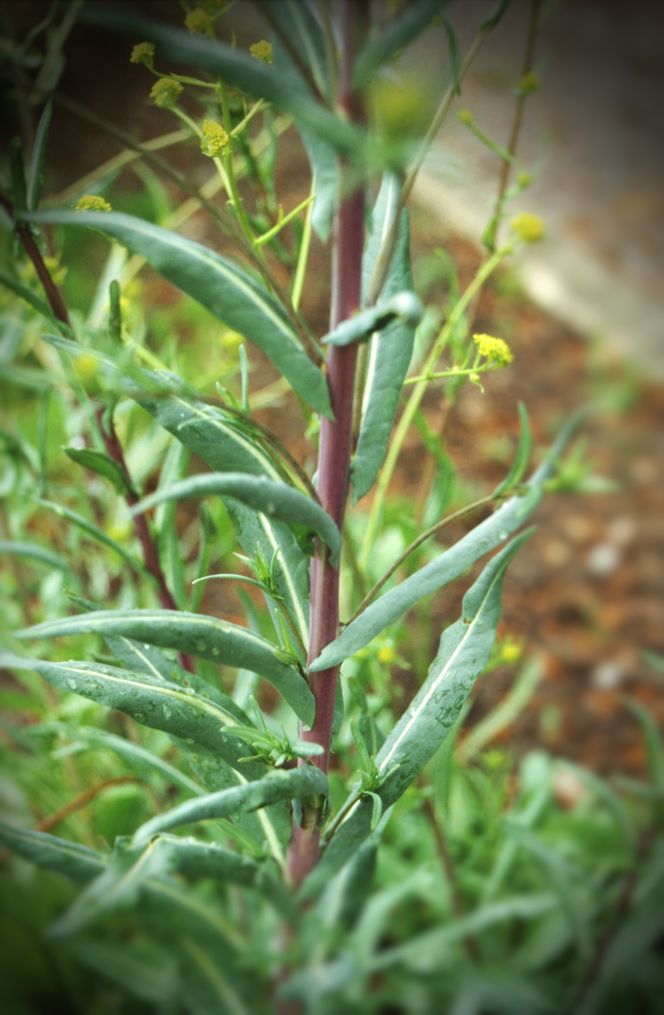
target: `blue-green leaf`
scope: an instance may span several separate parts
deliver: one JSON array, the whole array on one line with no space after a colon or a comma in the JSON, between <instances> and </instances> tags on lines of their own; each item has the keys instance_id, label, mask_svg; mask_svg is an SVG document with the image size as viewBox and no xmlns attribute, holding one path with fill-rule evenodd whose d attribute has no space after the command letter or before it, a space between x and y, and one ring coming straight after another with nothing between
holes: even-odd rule
<instances>
[{"instance_id":1,"label":"blue-green leaf","mask_svg":"<svg viewBox=\"0 0 664 1015\"><path fill-rule=\"evenodd\" d=\"M67 570L68 566L66 561L54 552L36 544L19 541L5 540L0 540L0 555L5 554L23 557L34 560L53 568L60 570Z\"/></svg>"},{"instance_id":2,"label":"blue-green leaf","mask_svg":"<svg viewBox=\"0 0 664 1015\"><path fill-rule=\"evenodd\" d=\"M405 290L398 292L375 305L359 312L346 320L325 336L324 344L343 346L356 342L365 341L375 334L383 331L396 319L414 327L422 319L423 307L418 297L411 291Z\"/></svg>"},{"instance_id":3,"label":"blue-green leaf","mask_svg":"<svg viewBox=\"0 0 664 1015\"><path fill-rule=\"evenodd\" d=\"M230 496L259 512L281 520L290 525L301 524L316 532L332 551L333 562L338 560L341 538L338 528L330 516L318 503L288 484L242 473L226 472L189 477L157 491L144 499L132 509L132 513L140 513L158 504L168 501L209 495Z\"/></svg>"},{"instance_id":4,"label":"blue-green leaf","mask_svg":"<svg viewBox=\"0 0 664 1015\"><path fill-rule=\"evenodd\" d=\"M63 449L69 458L78 464L102 476L110 481L118 493L126 492L130 487L128 476L118 463L102 452L87 448L80 449L72 447L68 447Z\"/></svg>"},{"instance_id":5,"label":"blue-green leaf","mask_svg":"<svg viewBox=\"0 0 664 1015\"><path fill-rule=\"evenodd\" d=\"M370 38L357 55L353 71L353 83L356 88L360 88L367 84L378 69L399 51L420 34L444 6L445 0L410 0L396 17L375 38Z\"/></svg>"},{"instance_id":6,"label":"blue-green leaf","mask_svg":"<svg viewBox=\"0 0 664 1015\"><path fill-rule=\"evenodd\" d=\"M26 638L58 637L71 634L96 633L103 636L118 635L166 648L171 648L229 666L248 669L265 677L277 688L301 719L308 724L312 723L314 704L312 694L300 673L281 659L282 653L270 642L246 628L207 615L165 610L129 610L125 611L96 611L43 623L19 632L19 637Z\"/></svg>"},{"instance_id":7,"label":"blue-green leaf","mask_svg":"<svg viewBox=\"0 0 664 1015\"><path fill-rule=\"evenodd\" d=\"M33 670L58 689L78 694L104 705L124 712L142 724L171 734L213 751L229 765L251 777L262 774L262 765L240 761L246 754L246 746L232 733L225 731L236 724L236 717L213 702L197 694L160 679L95 662L76 661L58 662L31 659L3 654L0 658L7 668Z\"/></svg>"},{"instance_id":8,"label":"blue-green leaf","mask_svg":"<svg viewBox=\"0 0 664 1015\"><path fill-rule=\"evenodd\" d=\"M223 409L177 395L161 398L141 398L140 403L166 429L180 442L201 458L215 471L247 473L282 482L285 477L271 456L241 420ZM232 498L225 499L238 533L239 539L246 553L254 555L259 551L267 561L275 560L275 577L278 591L287 607L305 644L308 640L308 558L299 546L293 533L287 525L264 514L257 514Z\"/></svg>"},{"instance_id":9,"label":"blue-green leaf","mask_svg":"<svg viewBox=\"0 0 664 1015\"><path fill-rule=\"evenodd\" d=\"M517 551L531 533L527 532L518 537L491 560L464 598L461 618L443 632L438 653L431 666L426 680L404 714L384 742L375 759L380 783L373 789L387 808L401 796L438 749L452 730L477 679L489 659L500 614L502 587L506 569ZM321 862L311 878L307 890L314 890L345 864L372 830L373 802L366 794L357 799L327 845Z\"/></svg>"},{"instance_id":10,"label":"blue-green leaf","mask_svg":"<svg viewBox=\"0 0 664 1015\"><path fill-rule=\"evenodd\" d=\"M49 100L46 104L38 123L28 171L27 188L27 207L32 210L37 208L42 192L44 180L44 167L48 137L52 115L52 100Z\"/></svg>"},{"instance_id":11,"label":"blue-green leaf","mask_svg":"<svg viewBox=\"0 0 664 1015\"><path fill-rule=\"evenodd\" d=\"M385 457L399 401L403 381L409 369L413 348L415 329L411 321L397 319L382 333L376 333L371 338L368 346L358 442L352 465L351 479L354 503L366 494L373 484ZM368 244L363 257L363 290L365 299L370 289L377 258L397 213L400 188L399 177L386 173L373 210ZM405 288L413 288L410 260L408 212L403 208L400 217L395 246L380 297L385 301Z\"/></svg>"},{"instance_id":12,"label":"blue-green leaf","mask_svg":"<svg viewBox=\"0 0 664 1015\"><path fill-rule=\"evenodd\" d=\"M70 842L46 833L0 824L0 842L6 847L28 861L40 867L62 875L77 883L85 884L100 873L104 867L104 860L98 853L87 847Z\"/></svg>"},{"instance_id":13,"label":"blue-green leaf","mask_svg":"<svg viewBox=\"0 0 664 1015\"><path fill-rule=\"evenodd\" d=\"M34 294L30 288L11 275L3 271L0 271L0 284L12 292L29 305L44 317L53 323L53 315L47 303L35 294Z\"/></svg>"},{"instance_id":14,"label":"blue-green leaf","mask_svg":"<svg viewBox=\"0 0 664 1015\"><path fill-rule=\"evenodd\" d=\"M307 765L288 770L276 770L259 780L187 801L171 810L158 815L141 826L134 835L134 843L138 845L147 842L152 836L180 825L206 820L233 817L240 813L256 810L280 801L327 795L327 779L324 773L315 766Z\"/></svg>"},{"instance_id":15,"label":"blue-green leaf","mask_svg":"<svg viewBox=\"0 0 664 1015\"><path fill-rule=\"evenodd\" d=\"M417 602L460 576L480 558L498 546L525 521L539 503L546 482L552 474L558 459L571 434L577 427L580 417L572 417L562 430L556 442L527 484L523 495L511 497L495 512L435 559L375 601L342 631L340 636L328 645L309 668L315 671L330 668L352 655L367 644L386 627L405 613Z\"/></svg>"},{"instance_id":16,"label":"blue-green leaf","mask_svg":"<svg viewBox=\"0 0 664 1015\"><path fill-rule=\"evenodd\" d=\"M513 463L508 474L495 490L493 495L496 499L508 492L520 482L527 467L532 447L532 434L527 411L523 403L519 402L518 408L519 418L519 437Z\"/></svg>"},{"instance_id":17,"label":"blue-green leaf","mask_svg":"<svg viewBox=\"0 0 664 1015\"><path fill-rule=\"evenodd\" d=\"M272 361L306 402L323 415L331 414L327 384L322 373L305 352L280 306L261 284L240 267L213 251L187 238L136 217L117 212L77 212L64 209L29 214L28 219L39 223L93 228L117 240L145 258L162 275L205 307L219 319L257 345Z\"/></svg>"}]
</instances>

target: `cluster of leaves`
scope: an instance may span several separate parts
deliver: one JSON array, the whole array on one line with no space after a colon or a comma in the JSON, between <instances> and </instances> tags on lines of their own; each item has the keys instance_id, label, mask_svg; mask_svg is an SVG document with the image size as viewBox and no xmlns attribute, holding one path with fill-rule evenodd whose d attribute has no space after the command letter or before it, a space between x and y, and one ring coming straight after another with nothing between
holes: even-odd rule
<instances>
[{"instance_id":1,"label":"cluster of leaves","mask_svg":"<svg viewBox=\"0 0 664 1015\"><path fill-rule=\"evenodd\" d=\"M413 288L403 184L415 147L389 126L368 133L339 114L334 103L340 68L328 10L287 2L261 5L273 41L243 50L216 37L224 4L188 7L185 31L100 8L87 13L110 33L119 29L141 39L133 59L159 76L154 103L185 126L147 146L134 143L94 175L93 194L71 207L90 188L88 179L41 204L52 105L45 104L31 151L12 145L4 207L16 270L3 270L2 349L11 412L4 427L6 531L7 650L0 659L8 676L3 705L24 720L4 727L14 762L0 838L18 856L79 886L75 897L50 878L20 883L15 908L28 913L29 962L15 962L26 978L42 960L55 969L52 989L71 993L93 981L103 1010L105 977L153 1011L260 1012L275 994L309 1011L379 1011L394 1003L409 1011L547 1011L575 996L598 1007L616 986L651 996L655 967L608 964L597 945L639 854L635 828L648 822L662 778L661 750L651 729L654 787L639 785L632 810L597 780L568 818L555 803L552 762L538 754L525 759L512 797L509 758L493 769L453 759L452 748L475 681L492 664L505 570L530 533L520 531L553 480L573 420L526 482L532 440L524 408L513 467L489 497L493 512L452 546L428 544L414 531L394 554L384 543L385 493L406 430L415 421L428 437L418 409L428 384L443 379L451 391L510 360L505 342L487 335L469 337L468 308L484 281L534 226L518 222L505 245L494 245L472 284L443 310L423 307ZM351 479L354 502L378 484L370 514L358 509L344 536L320 503L304 465L257 419L257 410L290 390L311 437L331 412L323 351L358 343L367 350ZM317 342L300 308L313 230L326 241L342 190L342 167L377 185L363 264L365 307ZM344 582L354 618L309 666L309 564L314 552L359 579ZM352 84L363 89L441 12L439 2L418 0L374 28L355 56ZM213 363L194 368L175 341L172 315L161 343L132 280L145 262L192 299L193 346ZM497 549L465 594L458 619L444 628L433 663L410 652L404 617ZM603 950L649 945L661 931L661 851L656 851L629 890L630 918ZM299 724L311 727L316 704L307 675L346 663L334 730L339 763L329 778L317 764L325 746L301 741ZM275 184L275 143L294 121L312 164L312 193L290 214L279 208ZM321 860L297 892L288 882L288 841L312 812L323 816ZM193 137L215 175L199 190L154 152ZM202 207L238 249L243 263L182 236L175 228ZM34 71L34 46L67 37L56 7L13 55L23 73ZM428 508L439 530L451 497L452 464L439 451ZM202 611L208 578L233 583L233 621ZM149 207L133 207L115 174L139 155ZM407 658L420 687L405 712L385 671ZM266 356L282 380L254 392L246 342ZM87 266L100 234L113 243L94 289ZM155 71L155 60L191 65L201 78ZM461 86L456 41L451 27L450 96ZM159 173L188 196L176 209ZM293 272L288 293L277 281L276 260ZM42 925L54 917L49 944L37 946ZM499 20L501 6L478 30L483 39ZM396 433L390 437L403 393L411 390ZM595 847L599 837L610 848L598 870ZM204 347L210 327L222 332L215 349ZM37 658L23 654L25 639L38 642ZM188 516L175 505L203 500ZM210 199L223 188L228 202L221 208ZM254 203L237 189L245 177Z\"/></svg>"}]
</instances>

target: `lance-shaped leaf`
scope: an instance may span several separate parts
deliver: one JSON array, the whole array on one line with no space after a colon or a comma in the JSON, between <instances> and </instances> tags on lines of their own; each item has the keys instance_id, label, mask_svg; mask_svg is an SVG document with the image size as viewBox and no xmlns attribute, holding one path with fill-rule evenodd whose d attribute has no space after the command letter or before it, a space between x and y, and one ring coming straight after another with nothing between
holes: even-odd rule
<instances>
[{"instance_id":1,"label":"lance-shaped leaf","mask_svg":"<svg viewBox=\"0 0 664 1015\"><path fill-rule=\"evenodd\" d=\"M261 889L269 897L287 906L287 895L266 866L241 856L219 846L171 836L158 836L144 847L138 847L125 840L118 840L108 863L102 872L86 889L51 929L52 935L62 937L78 933L103 915L115 910L135 905L144 889L150 889L150 879L159 879L176 872L193 879L212 877L216 880Z\"/></svg>"},{"instance_id":2,"label":"lance-shaped leaf","mask_svg":"<svg viewBox=\"0 0 664 1015\"><path fill-rule=\"evenodd\" d=\"M354 503L366 494L373 484L385 457L398 405L403 382L408 371L412 355L415 332L414 325L407 320L396 319L384 332L373 334L368 345L358 444L353 458L351 477ZM368 244L363 257L363 293L366 300L370 289L377 260L398 212L400 181L395 174L386 173L373 210ZM405 287L413 287L410 260L408 213L404 208L400 214L395 246L381 293L381 300L387 300Z\"/></svg>"},{"instance_id":3,"label":"lance-shaped leaf","mask_svg":"<svg viewBox=\"0 0 664 1015\"><path fill-rule=\"evenodd\" d=\"M517 537L489 562L479 578L463 598L462 617L444 631L437 654L430 668L426 681L377 754L376 763L380 774L386 781L380 794L385 804L389 804L403 793L440 745L458 718L475 681L486 665L495 639L495 633L500 615L502 587L507 568L518 550L531 535L532 529Z\"/></svg>"},{"instance_id":4,"label":"lance-shaped leaf","mask_svg":"<svg viewBox=\"0 0 664 1015\"><path fill-rule=\"evenodd\" d=\"M118 493L122 493L130 489L130 483L125 470L116 462L107 455L94 449L68 447L63 449L69 458L78 464L102 476L110 481Z\"/></svg>"},{"instance_id":5,"label":"lance-shaped leaf","mask_svg":"<svg viewBox=\"0 0 664 1015\"><path fill-rule=\"evenodd\" d=\"M232 817L240 813L255 810L283 800L300 799L312 796L325 796L327 792L327 777L318 767L308 765L289 770L277 770L261 779L245 785L202 796L178 806L149 820L136 831L133 842L137 845L143 843L158 833L181 825L199 821Z\"/></svg>"},{"instance_id":6,"label":"lance-shaped leaf","mask_svg":"<svg viewBox=\"0 0 664 1015\"><path fill-rule=\"evenodd\" d=\"M140 404L182 443L216 471L248 473L283 482L284 476L268 452L237 417L222 409L176 395L163 398L140 399ZM237 529L240 542L247 553L254 555L259 551L267 561L275 560L275 575L277 587L305 643L308 639L308 559L288 526L264 514L257 514L230 497L226 501Z\"/></svg>"},{"instance_id":7,"label":"lance-shaped leaf","mask_svg":"<svg viewBox=\"0 0 664 1015\"><path fill-rule=\"evenodd\" d=\"M68 570L68 564L64 559L50 550L37 544L20 541L6 540L0 540L0 555L6 554L10 555L23 557L37 561L47 566L60 570Z\"/></svg>"},{"instance_id":8,"label":"lance-shaped leaf","mask_svg":"<svg viewBox=\"0 0 664 1015\"><path fill-rule=\"evenodd\" d=\"M43 623L19 632L19 638L47 638L73 634L94 633L104 636L120 635L146 643L187 653L222 664L251 670L265 677L273 684L304 722L311 723L313 716L313 697L304 679L296 669L282 661L283 653L270 642L246 628L210 616L169 610L130 610L126 611L97 611Z\"/></svg>"},{"instance_id":9,"label":"lance-shaped leaf","mask_svg":"<svg viewBox=\"0 0 664 1015\"><path fill-rule=\"evenodd\" d=\"M323 415L331 415L327 383L322 373L304 350L279 304L255 279L237 265L211 250L178 234L133 216L112 212L78 212L67 209L33 213L25 217L35 222L73 227L91 227L113 238L145 258L160 274L200 303L219 319L262 349L306 402Z\"/></svg>"},{"instance_id":10,"label":"lance-shaped leaf","mask_svg":"<svg viewBox=\"0 0 664 1015\"><path fill-rule=\"evenodd\" d=\"M38 123L29 166L27 181L27 208L36 209L39 203L44 183L44 169L48 137L52 115L52 100L49 100L45 106Z\"/></svg>"},{"instance_id":11,"label":"lance-shaped leaf","mask_svg":"<svg viewBox=\"0 0 664 1015\"><path fill-rule=\"evenodd\" d=\"M333 562L338 560L341 538L338 528L328 513L315 501L288 484L242 473L213 473L184 479L157 491L144 499L131 510L133 514L143 512L156 505L168 501L216 494L220 496L230 496L259 512L281 520L290 525L303 525L317 533L332 551Z\"/></svg>"},{"instance_id":12,"label":"lance-shaped leaf","mask_svg":"<svg viewBox=\"0 0 664 1015\"><path fill-rule=\"evenodd\" d=\"M294 88L292 80L279 74L277 68L261 62L239 47L157 23L153 20L134 16L110 7L102 8L94 4L90 9L83 8L80 15L109 29L123 31L132 37L152 41L158 46L160 57L205 71L222 78L239 89L257 98L264 98L293 115L299 126L310 130L350 156L361 156L366 146L365 137L360 130L328 110L312 98L310 91L304 85Z\"/></svg>"},{"instance_id":13,"label":"lance-shaped leaf","mask_svg":"<svg viewBox=\"0 0 664 1015\"><path fill-rule=\"evenodd\" d=\"M376 37L369 39L361 49L355 61L353 72L353 83L356 88L360 88L367 84L379 68L412 40L417 37L440 11L444 5L445 0L411 0L402 10Z\"/></svg>"},{"instance_id":14,"label":"lance-shaped leaf","mask_svg":"<svg viewBox=\"0 0 664 1015\"><path fill-rule=\"evenodd\" d=\"M166 926L175 931L185 931L207 942L214 941L223 947L241 948L243 942L236 930L215 907L210 906L187 887L165 878L161 880L148 879L145 903L146 915L156 917L159 926ZM0 823L0 842L22 858L40 867L62 875L77 883L85 884L98 877L105 869L108 859L93 850L43 832L21 829Z\"/></svg>"},{"instance_id":15,"label":"lance-shaped leaf","mask_svg":"<svg viewBox=\"0 0 664 1015\"><path fill-rule=\"evenodd\" d=\"M253 778L263 773L263 766L240 761L246 754L246 746L232 733L223 732L237 723L235 717L211 701L181 687L144 674L140 674L94 662L80 661L52 662L1 654L0 659L7 668L33 670L58 689L75 693L109 707L125 712L141 724L172 734L215 752L229 765Z\"/></svg>"},{"instance_id":16,"label":"lance-shaped leaf","mask_svg":"<svg viewBox=\"0 0 664 1015\"><path fill-rule=\"evenodd\" d=\"M386 739L376 757L376 764L380 781L373 790L380 798L384 808L391 806L407 789L444 741L458 719L477 678L487 664L494 643L496 627L500 616L502 588L506 569L519 548L532 533L527 531L518 537L491 560L464 598L461 618L444 631L436 657L431 666L426 680L402 717ZM304 889L308 893L316 891L353 856L372 830L372 800L365 795L354 803L327 845L321 862Z\"/></svg>"},{"instance_id":17,"label":"lance-shaped leaf","mask_svg":"<svg viewBox=\"0 0 664 1015\"><path fill-rule=\"evenodd\" d=\"M269 14L270 20L279 22L291 41L290 49L279 38L274 38L273 51L274 69L283 82L287 82L294 91L306 92L309 88L297 63L295 54L305 54L306 63L321 93L329 97L331 93L330 77L325 54L325 45L321 29L308 7L297 0L288 0L284 3L275 4L268 1L262 6ZM340 169L337 149L324 135L300 122L299 127L301 138L307 153L312 170L314 199L311 215L312 227L323 242L327 242L340 190Z\"/></svg>"},{"instance_id":18,"label":"lance-shaped leaf","mask_svg":"<svg viewBox=\"0 0 664 1015\"><path fill-rule=\"evenodd\" d=\"M519 420L519 437L513 463L508 474L495 490L493 496L498 497L502 496L508 492L520 482L527 467L532 447L532 434L527 411L524 404L520 402L518 406Z\"/></svg>"},{"instance_id":19,"label":"lance-shaped leaf","mask_svg":"<svg viewBox=\"0 0 664 1015\"><path fill-rule=\"evenodd\" d=\"M60 874L77 883L84 884L98 876L105 866L104 858L95 851L84 846L64 840L47 833L14 827L0 822L0 844L26 860L44 869Z\"/></svg>"},{"instance_id":20,"label":"lance-shaped leaf","mask_svg":"<svg viewBox=\"0 0 664 1015\"><path fill-rule=\"evenodd\" d=\"M31 731L37 734L42 732L47 733L54 729L82 749L93 748L112 751L120 757L124 758L129 765L144 776L152 770L159 773L168 783L181 788L195 795L201 795L205 792L201 787L173 765L139 744L97 727L91 727L55 722L36 728L31 726Z\"/></svg>"},{"instance_id":21,"label":"lance-shaped leaf","mask_svg":"<svg viewBox=\"0 0 664 1015\"><path fill-rule=\"evenodd\" d=\"M498 546L523 523L539 503L545 483L552 474L557 460L571 434L578 424L580 416L570 419L545 459L526 485L524 495L511 497L496 511L451 547L373 603L345 628L339 637L328 645L310 667L314 671L323 670L338 664L366 645L387 626L405 613L417 602L460 576L480 558Z\"/></svg>"},{"instance_id":22,"label":"lance-shaped leaf","mask_svg":"<svg viewBox=\"0 0 664 1015\"><path fill-rule=\"evenodd\" d=\"M361 311L352 317L345 320L324 338L323 342L330 345L343 346L356 342L366 341L375 333L380 333L396 319L415 327L423 315L423 306L416 294L407 290L396 293L374 306Z\"/></svg>"}]
</instances>

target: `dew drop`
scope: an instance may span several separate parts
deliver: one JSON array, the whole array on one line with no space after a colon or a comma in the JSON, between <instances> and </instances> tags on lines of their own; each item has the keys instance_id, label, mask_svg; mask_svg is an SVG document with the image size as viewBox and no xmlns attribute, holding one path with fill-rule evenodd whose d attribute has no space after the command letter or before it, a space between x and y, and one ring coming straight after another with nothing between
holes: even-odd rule
<instances>
[{"instance_id":1,"label":"dew drop","mask_svg":"<svg viewBox=\"0 0 664 1015\"><path fill-rule=\"evenodd\" d=\"M166 720L170 719L173 713L172 714L172 709L167 705L163 705L162 709L163 715Z\"/></svg>"},{"instance_id":2,"label":"dew drop","mask_svg":"<svg viewBox=\"0 0 664 1015\"><path fill-rule=\"evenodd\" d=\"M77 681L73 678L67 678L66 681L67 687L72 690L76 690L77 686Z\"/></svg>"}]
</instances>

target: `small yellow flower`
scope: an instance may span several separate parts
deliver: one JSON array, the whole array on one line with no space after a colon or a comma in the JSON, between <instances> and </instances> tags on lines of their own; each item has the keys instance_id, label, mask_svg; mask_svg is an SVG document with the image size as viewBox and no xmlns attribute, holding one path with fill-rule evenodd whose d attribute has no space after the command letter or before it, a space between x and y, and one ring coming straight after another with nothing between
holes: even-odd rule
<instances>
[{"instance_id":1,"label":"small yellow flower","mask_svg":"<svg viewBox=\"0 0 664 1015\"><path fill-rule=\"evenodd\" d=\"M385 665L389 665L393 663L397 657L393 647L389 645L385 645L378 650L377 657L377 661Z\"/></svg>"},{"instance_id":2,"label":"small yellow flower","mask_svg":"<svg viewBox=\"0 0 664 1015\"><path fill-rule=\"evenodd\" d=\"M539 76L536 72L532 71L522 76L516 85L516 92L521 95L530 95L538 89L540 82Z\"/></svg>"},{"instance_id":3,"label":"small yellow flower","mask_svg":"<svg viewBox=\"0 0 664 1015\"><path fill-rule=\"evenodd\" d=\"M77 376L86 388L91 386L96 380L99 374L100 365L98 359L93 355L89 353L83 353L75 358L74 367Z\"/></svg>"},{"instance_id":4,"label":"small yellow flower","mask_svg":"<svg viewBox=\"0 0 664 1015\"><path fill-rule=\"evenodd\" d=\"M463 124L467 126L472 126L474 123L474 118L472 113L469 109L465 108L458 111L457 116L458 120Z\"/></svg>"},{"instance_id":5,"label":"small yellow flower","mask_svg":"<svg viewBox=\"0 0 664 1015\"><path fill-rule=\"evenodd\" d=\"M272 45L266 40L261 40L250 45L249 50L252 56L265 63L270 64L273 62L273 52Z\"/></svg>"},{"instance_id":6,"label":"small yellow flower","mask_svg":"<svg viewBox=\"0 0 664 1015\"><path fill-rule=\"evenodd\" d=\"M200 7L196 7L189 11L185 18L185 26L192 34L212 34L214 27L214 21L211 15Z\"/></svg>"},{"instance_id":7,"label":"small yellow flower","mask_svg":"<svg viewBox=\"0 0 664 1015\"><path fill-rule=\"evenodd\" d=\"M486 334L474 334L473 338L480 356L485 358L491 363L501 366L507 365L513 361L513 355L508 345L503 339Z\"/></svg>"},{"instance_id":8,"label":"small yellow flower","mask_svg":"<svg viewBox=\"0 0 664 1015\"><path fill-rule=\"evenodd\" d=\"M167 77L161 77L153 86L150 92L150 97L156 106L160 108L168 108L172 109L176 105L183 88L181 84L173 78Z\"/></svg>"},{"instance_id":9,"label":"small yellow flower","mask_svg":"<svg viewBox=\"0 0 664 1015\"><path fill-rule=\"evenodd\" d=\"M74 210L81 211L101 211L108 212L112 210L111 204L104 198L98 195L93 195L87 194L81 196L77 201Z\"/></svg>"},{"instance_id":10,"label":"small yellow flower","mask_svg":"<svg viewBox=\"0 0 664 1015\"><path fill-rule=\"evenodd\" d=\"M500 650L500 663L511 664L517 662L522 655L523 647L521 643L508 637L502 644Z\"/></svg>"},{"instance_id":11,"label":"small yellow flower","mask_svg":"<svg viewBox=\"0 0 664 1015\"><path fill-rule=\"evenodd\" d=\"M208 157L215 157L223 153L228 146L230 141L229 135L222 125L213 120L208 119L203 122L203 134L200 141L201 152Z\"/></svg>"},{"instance_id":12,"label":"small yellow flower","mask_svg":"<svg viewBox=\"0 0 664 1015\"><path fill-rule=\"evenodd\" d=\"M114 522L107 526L106 531L107 535L116 542L121 543L125 543L129 541L132 534L132 528L130 524L126 522Z\"/></svg>"},{"instance_id":13,"label":"small yellow flower","mask_svg":"<svg viewBox=\"0 0 664 1015\"><path fill-rule=\"evenodd\" d=\"M244 336L238 332L226 327L221 334L220 339L220 343L223 349L230 353L235 352L244 341Z\"/></svg>"},{"instance_id":14,"label":"small yellow flower","mask_svg":"<svg viewBox=\"0 0 664 1015\"><path fill-rule=\"evenodd\" d=\"M544 227L541 219L537 215L526 212L522 212L513 218L510 224L512 229L523 242L530 243L535 243L542 239L544 232Z\"/></svg>"},{"instance_id":15,"label":"small yellow flower","mask_svg":"<svg viewBox=\"0 0 664 1015\"><path fill-rule=\"evenodd\" d=\"M142 64L152 69L155 52L155 46L149 42L142 42L135 45L131 51L130 62L134 64Z\"/></svg>"}]
</instances>

